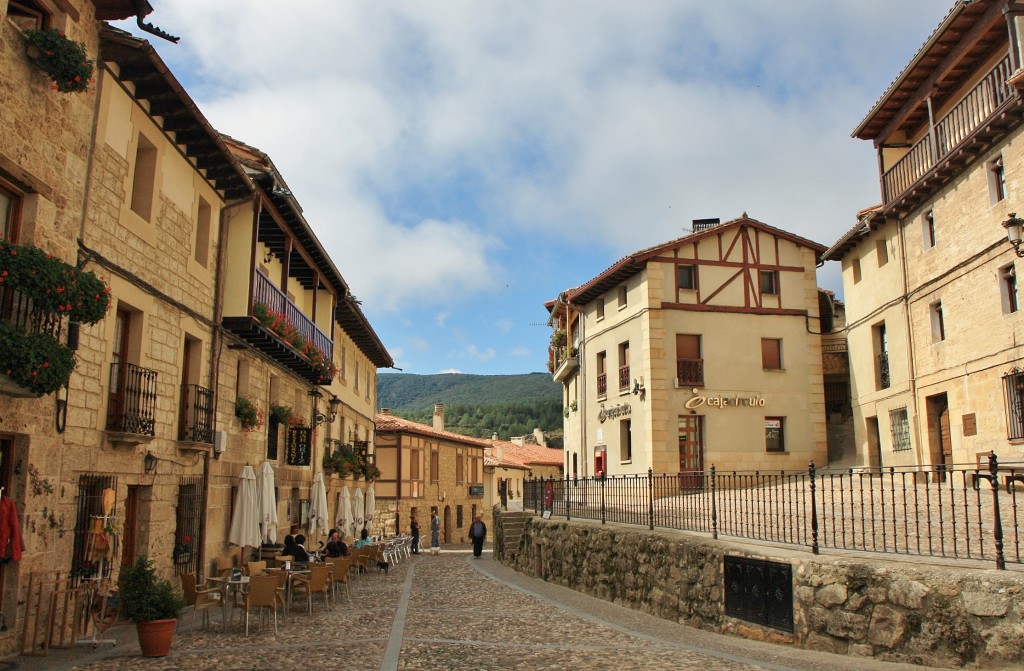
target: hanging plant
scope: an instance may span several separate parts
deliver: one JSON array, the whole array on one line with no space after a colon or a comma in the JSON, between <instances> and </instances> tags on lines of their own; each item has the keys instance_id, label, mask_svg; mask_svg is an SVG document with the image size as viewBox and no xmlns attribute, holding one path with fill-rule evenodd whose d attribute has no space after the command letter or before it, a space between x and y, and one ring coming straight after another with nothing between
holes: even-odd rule
<instances>
[{"instance_id":1,"label":"hanging plant","mask_svg":"<svg viewBox=\"0 0 1024 671\"><path fill-rule=\"evenodd\" d=\"M14 329L5 322L0 322L0 361L8 362L0 371L16 383L36 394L49 394L67 384L75 363L72 350L49 335L36 333L25 333Z\"/></svg>"},{"instance_id":2,"label":"hanging plant","mask_svg":"<svg viewBox=\"0 0 1024 671\"><path fill-rule=\"evenodd\" d=\"M551 345L556 348L564 346L567 340L567 333L565 329L558 329L553 332L551 339Z\"/></svg>"},{"instance_id":3,"label":"hanging plant","mask_svg":"<svg viewBox=\"0 0 1024 671\"><path fill-rule=\"evenodd\" d=\"M110 301L110 288L91 271L85 272L30 245L16 245L0 239L0 288L10 288L21 292L32 298L34 309L49 314L58 314L86 324L93 324L105 317Z\"/></svg>"},{"instance_id":4,"label":"hanging plant","mask_svg":"<svg viewBox=\"0 0 1024 671\"><path fill-rule=\"evenodd\" d=\"M290 425L293 418L293 411L290 406L271 404L269 410L270 420L278 424Z\"/></svg>"},{"instance_id":5,"label":"hanging plant","mask_svg":"<svg viewBox=\"0 0 1024 671\"><path fill-rule=\"evenodd\" d=\"M253 401L243 396L237 396L235 403L235 415L239 418L243 431L250 432L257 430L262 426L263 418L263 412L255 405Z\"/></svg>"},{"instance_id":6,"label":"hanging plant","mask_svg":"<svg viewBox=\"0 0 1024 671\"><path fill-rule=\"evenodd\" d=\"M45 30L32 29L24 31L28 41L28 54L31 61L40 69L47 74L54 83L54 89L63 92L84 92L93 80L93 61L88 58L83 44L72 40L58 30L52 28Z\"/></svg>"}]
</instances>

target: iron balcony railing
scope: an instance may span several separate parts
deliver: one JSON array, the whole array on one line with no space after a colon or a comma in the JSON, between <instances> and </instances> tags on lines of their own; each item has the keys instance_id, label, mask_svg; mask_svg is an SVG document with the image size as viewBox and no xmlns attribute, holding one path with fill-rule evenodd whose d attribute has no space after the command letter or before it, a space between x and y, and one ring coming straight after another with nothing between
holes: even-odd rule
<instances>
[{"instance_id":1,"label":"iron balcony railing","mask_svg":"<svg viewBox=\"0 0 1024 671\"><path fill-rule=\"evenodd\" d=\"M891 380L890 379L890 372L888 354L887 352L882 352L877 355L877 368L879 389L884 389L889 388Z\"/></svg>"},{"instance_id":2,"label":"iron balcony railing","mask_svg":"<svg viewBox=\"0 0 1024 671\"><path fill-rule=\"evenodd\" d=\"M1001 105L1013 95L1012 90L1006 83L1012 73L1010 58L1008 54L992 70L945 115L937 121L931 131L915 144L902 158L883 174L884 203L888 204L897 198L935 167L939 162L987 121Z\"/></svg>"},{"instance_id":3,"label":"iron balcony railing","mask_svg":"<svg viewBox=\"0 0 1024 671\"><path fill-rule=\"evenodd\" d=\"M601 373L597 375L597 394L600 398L607 395L607 373Z\"/></svg>"},{"instance_id":4,"label":"iron balcony railing","mask_svg":"<svg viewBox=\"0 0 1024 671\"><path fill-rule=\"evenodd\" d=\"M0 320L6 323L15 331L28 334L45 334L59 341L65 318L57 313L52 313L41 309L35 304L30 295L24 292L0 285Z\"/></svg>"},{"instance_id":5,"label":"iron balcony railing","mask_svg":"<svg viewBox=\"0 0 1024 671\"><path fill-rule=\"evenodd\" d=\"M816 555L822 548L994 562L1000 570L1009 562L1024 564L1022 528L1024 517L1024 464L1001 465L993 452L985 464L896 467L881 469L816 469L812 463L806 471L704 471L670 474L623 475L593 478L533 479L524 482L524 507L539 513L550 510L553 515L681 530L807 547Z\"/></svg>"},{"instance_id":6,"label":"iron balcony railing","mask_svg":"<svg viewBox=\"0 0 1024 671\"><path fill-rule=\"evenodd\" d=\"M314 344L324 356L326 361L333 361L333 340L326 334L268 278L261 273L255 273L253 289L253 303L264 303L273 312L284 315L287 320L305 340Z\"/></svg>"},{"instance_id":7,"label":"iron balcony railing","mask_svg":"<svg viewBox=\"0 0 1024 671\"><path fill-rule=\"evenodd\" d=\"M179 428L179 440L210 444L213 444L213 395L211 390L194 384L189 384L182 387Z\"/></svg>"},{"instance_id":8,"label":"iron balcony railing","mask_svg":"<svg viewBox=\"0 0 1024 671\"><path fill-rule=\"evenodd\" d=\"M677 382L680 387L687 387L704 386L704 362L701 357L700 359L677 359Z\"/></svg>"},{"instance_id":9,"label":"iron balcony railing","mask_svg":"<svg viewBox=\"0 0 1024 671\"><path fill-rule=\"evenodd\" d=\"M155 436L155 420L157 372L131 363L112 363L111 369L110 387L111 391L107 415L107 430L142 435Z\"/></svg>"}]
</instances>

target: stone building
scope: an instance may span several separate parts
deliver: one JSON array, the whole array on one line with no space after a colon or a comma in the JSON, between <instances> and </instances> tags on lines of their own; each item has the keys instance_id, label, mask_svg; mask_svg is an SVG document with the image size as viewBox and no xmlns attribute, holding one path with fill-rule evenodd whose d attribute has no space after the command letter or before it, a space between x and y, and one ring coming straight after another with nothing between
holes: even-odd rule
<instances>
[{"instance_id":1,"label":"stone building","mask_svg":"<svg viewBox=\"0 0 1024 671\"><path fill-rule=\"evenodd\" d=\"M976 463L994 451L1002 462L1024 459L1024 346L1020 341L1022 318L1016 275L1018 256L1008 240L1008 223L1019 240L1017 213L1024 213L1024 144L1022 132L1021 10L994 0L971 2L958 1L853 132L854 137L872 142L877 151L882 203L859 213L856 223L822 257L842 262L848 325L846 331L851 361L853 409L859 463L874 467L926 464Z\"/></svg>"},{"instance_id":2,"label":"stone building","mask_svg":"<svg viewBox=\"0 0 1024 671\"><path fill-rule=\"evenodd\" d=\"M693 472L709 468L749 470L803 469L810 460L822 465L827 459L822 363L822 311L815 271L825 247L743 215L722 224L717 219L695 221L692 234L626 256L599 275L548 304L553 326L551 368L555 380L564 384L566 473L574 477L607 474Z\"/></svg>"},{"instance_id":3,"label":"stone building","mask_svg":"<svg viewBox=\"0 0 1024 671\"><path fill-rule=\"evenodd\" d=\"M489 510L495 505L504 505L514 508L521 508L525 489L524 484L527 479L536 478L563 478L563 459L561 450L546 447L543 443L543 433L538 429L534 435L539 434L539 442L527 442L521 437L508 441L498 440L496 436L492 438L490 447L486 449L484 461L485 485L485 509Z\"/></svg>"},{"instance_id":4,"label":"stone building","mask_svg":"<svg viewBox=\"0 0 1024 671\"><path fill-rule=\"evenodd\" d=\"M491 441L461 435L445 429L443 404L436 404L434 410L432 427L392 415L389 409L383 409L376 417L376 464L381 474L376 484L376 498L394 512L390 533L407 533L411 516L415 515L426 538L420 542L426 546L429 542L429 522L431 510L437 510L442 523L441 543L467 542L469 525L477 513L483 514L485 523L490 525L491 510L485 504L484 455Z\"/></svg>"},{"instance_id":5,"label":"stone building","mask_svg":"<svg viewBox=\"0 0 1024 671\"><path fill-rule=\"evenodd\" d=\"M48 338L74 350L77 362L64 385L52 394L29 393L9 375L0 375L0 486L13 504L24 536L23 560L0 565L0 613L7 633L0 632L0 652L16 652L23 618L41 605L25 592L30 573L60 577L73 586L147 555L164 577L188 571L209 572L217 556L240 553L227 542L240 471L268 463L275 474L278 539L293 524L305 524L314 474L323 471L323 455L345 443L357 449L371 476L376 369L393 363L267 155L215 132L150 44L96 20L128 17L140 2L19 2L0 3L0 85L4 131L0 136L0 239L36 248L102 278L109 292L110 309L93 324L70 324L58 317L46 320ZM94 82L82 93L57 92L26 57L24 28L53 25L82 43L97 64ZM0 333L27 332L39 325L16 317L17 294L2 288ZM333 520L340 486L358 481L328 477ZM117 536L107 551L96 538Z\"/></svg>"}]
</instances>

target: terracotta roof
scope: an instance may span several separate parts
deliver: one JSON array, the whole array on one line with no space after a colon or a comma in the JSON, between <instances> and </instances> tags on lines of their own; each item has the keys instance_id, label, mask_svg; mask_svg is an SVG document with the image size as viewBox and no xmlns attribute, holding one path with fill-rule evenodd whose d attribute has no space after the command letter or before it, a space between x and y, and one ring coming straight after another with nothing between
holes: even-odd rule
<instances>
[{"instance_id":1,"label":"terracotta roof","mask_svg":"<svg viewBox=\"0 0 1024 671\"><path fill-rule=\"evenodd\" d=\"M505 458L509 457L525 465L540 465L563 466L563 455L560 449L549 448L534 444L519 445L514 443L503 441L495 441L496 445L500 443L505 446Z\"/></svg>"},{"instance_id":2,"label":"terracotta roof","mask_svg":"<svg viewBox=\"0 0 1024 671\"><path fill-rule=\"evenodd\" d=\"M446 430L438 431L432 426L418 423L390 414L378 413L375 417L375 427L377 433L390 432L408 433L445 439L454 442L458 442L473 447L490 447L492 441L463 435Z\"/></svg>"},{"instance_id":3,"label":"terracotta roof","mask_svg":"<svg viewBox=\"0 0 1024 671\"><path fill-rule=\"evenodd\" d=\"M645 267L647 261L665 251L686 243L692 242L716 235L726 228L738 226L748 226L768 232L814 250L819 257L826 250L826 246L751 218L744 212L740 217L697 232L692 233L630 254L615 263L599 275L575 289L568 292L569 301L578 305L585 304L639 272Z\"/></svg>"},{"instance_id":4,"label":"terracotta roof","mask_svg":"<svg viewBox=\"0 0 1024 671\"><path fill-rule=\"evenodd\" d=\"M884 222L881 205L876 205L860 211L857 215L857 223L849 230L841 236L839 240L823 253L821 257L823 261L841 261L845 254L858 244L860 240L868 234L873 226Z\"/></svg>"},{"instance_id":5,"label":"terracotta roof","mask_svg":"<svg viewBox=\"0 0 1024 671\"><path fill-rule=\"evenodd\" d=\"M529 470L528 466L511 459L507 455L503 458L499 459L491 454L485 454L484 461L484 467L496 467L509 468L521 470Z\"/></svg>"}]
</instances>

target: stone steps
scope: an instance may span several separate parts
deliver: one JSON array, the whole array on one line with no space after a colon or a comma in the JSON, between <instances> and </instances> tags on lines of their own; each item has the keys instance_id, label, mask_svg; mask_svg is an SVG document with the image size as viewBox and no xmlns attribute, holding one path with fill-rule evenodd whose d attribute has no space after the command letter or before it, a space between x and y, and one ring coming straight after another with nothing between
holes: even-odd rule
<instances>
[{"instance_id":1,"label":"stone steps","mask_svg":"<svg viewBox=\"0 0 1024 671\"><path fill-rule=\"evenodd\" d=\"M506 559L514 559L519 553L523 531L525 527L526 519L526 513L522 512L506 512L502 514L503 552Z\"/></svg>"}]
</instances>

